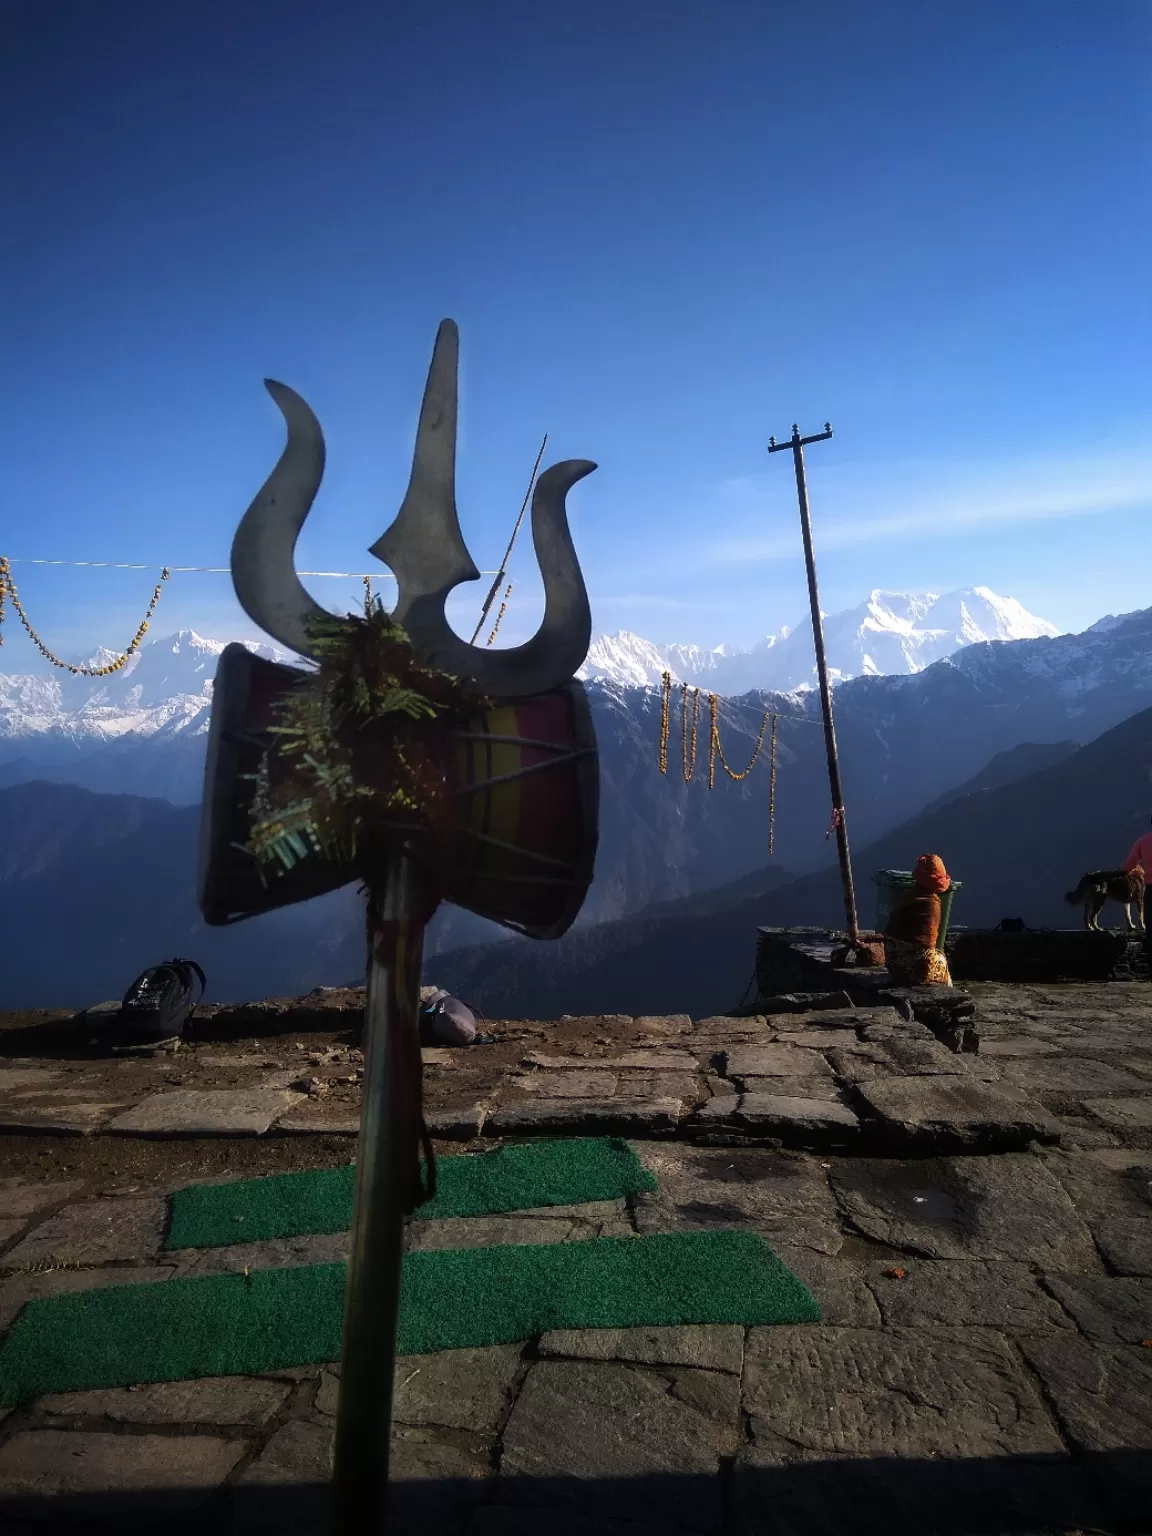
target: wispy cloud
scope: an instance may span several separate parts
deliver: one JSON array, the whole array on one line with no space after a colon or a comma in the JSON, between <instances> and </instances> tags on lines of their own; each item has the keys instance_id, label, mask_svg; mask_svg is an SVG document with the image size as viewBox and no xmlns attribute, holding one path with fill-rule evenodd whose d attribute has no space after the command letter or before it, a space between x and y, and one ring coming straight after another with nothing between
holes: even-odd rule
<instances>
[{"instance_id":1,"label":"wispy cloud","mask_svg":"<svg viewBox=\"0 0 1152 1536\"><path fill-rule=\"evenodd\" d=\"M1152 461L1104 454L1092 457L1005 465L976 477L948 466L931 477L920 469L921 490L906 488L891 498L873 483L852 490L833 479L826 481L820 496L826 512L818 518L818 541L821 551L834 551L917 534L958 537L986 528L1107 514L1152 504ZM737 537L717 540L702 551L703 563L719 566L796 559L800 545L793 525L786 530L761 537ZM779 519L779 488L762 479L756 487L750 481L724 482L719 494L747 505L756 500L774 523ZM949 482L947 491L939 490L941 480Z\"/></svg>"}]
</instances>

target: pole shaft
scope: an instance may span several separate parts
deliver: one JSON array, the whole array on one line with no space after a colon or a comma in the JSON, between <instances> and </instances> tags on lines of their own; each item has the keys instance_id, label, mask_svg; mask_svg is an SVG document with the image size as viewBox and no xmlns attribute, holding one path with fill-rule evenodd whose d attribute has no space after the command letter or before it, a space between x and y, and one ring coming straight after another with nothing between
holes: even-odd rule
<instances>
[{"instance_id":1,"label":"pole shaft","mask_svg":"<svg viewBox=\"0 0 1152 1536\"><path fill-rule=\"evenodd\" d=\"M423 929L418 926L419 876L412 862L402 854L391 862L381 889L369 892L369 952L365 1023L365 1061L352 1228L351 1232L333 1479L336 1536L381 1536L386 1529L391 1413L404 1241L404 1195L410 1175L405 1144L404 1083L396 1051L404 1030L416 1031Z\"/></svg>"},{"instance_id":2,"label":"pole shaft","mask_svg":"<svg viewBox=\"0 0 1152 1536\"><path fill-rule=\"evenodd\" d=\"M824 728L829 780L832 800L845 910L850 941L859 939L859 931L842 791L823 636L802 443L794 433L792 445L811 610L813 634Z\"/></svg>"}]
</instances>

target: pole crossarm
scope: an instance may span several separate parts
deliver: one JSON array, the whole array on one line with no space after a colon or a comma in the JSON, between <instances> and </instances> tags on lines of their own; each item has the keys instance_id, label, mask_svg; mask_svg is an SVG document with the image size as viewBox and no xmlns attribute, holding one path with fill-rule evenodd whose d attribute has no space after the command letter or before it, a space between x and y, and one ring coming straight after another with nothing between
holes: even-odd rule
<instances>
[{"instance_id":1,"label":"pole crossarm","mask_svg":"<svg viewBox=\"0 0 1152 1536\"><path fill-rule=\"evenodd\" d=\"M826 422L825 430L821 433L802 438L799 434L798 426L794 424L791 438L784 442L778 443L774 436L770 437L768 451L772 453L804 446L831 438L833 434L831 424Z\"/></svg>"}]
</instances>

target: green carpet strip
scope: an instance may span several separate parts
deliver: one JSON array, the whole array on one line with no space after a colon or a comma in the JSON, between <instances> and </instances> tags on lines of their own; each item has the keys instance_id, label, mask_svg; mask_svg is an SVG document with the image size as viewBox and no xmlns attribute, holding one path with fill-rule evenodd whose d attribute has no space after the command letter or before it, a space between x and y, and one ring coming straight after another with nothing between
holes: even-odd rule
<instances>
[{"instance_id":1,"label":"green carpet strip","mask_svg":"<svg viewBox=\"0 0 1152 1536\"><path fill-rule=\"evenodd\" d=\"M527 1340L551 1329L707 1324L766 1325L820 1321L820 1310L808 1290L755 1233L723 1231L410 1253L404 1261L398 1353L409 1354ZM27 1303L0 1349L0 1402L12 1406L50 1392L117 1387L146 1382L246 1374L333 1361L340 1357L346 1264L330 1264L112 1287L37 1299Z\"/></svg>"},{"instance_id":2,"label":"green carpet strip","mask_svg":"<svg viewBox=\"0 0 1152 1536\"><path fill-rule=\"evenodd\" d=\"M437 1160L437 1197L415 1213L421 1219L470 1216L622 1198L630 1193L656 1189L656 1181L625 1141L617 1138L563 1140L532 1145L510 1145L485 1154L448 1156ZM345 1231L351 1227L355 1170L352 1164L337 1168L275 1175L212 1186L195 1186L177 1192L171 1199L171 1217L166 1249L212 1247L301 1235Z\"/></svg>"}]
</instances>

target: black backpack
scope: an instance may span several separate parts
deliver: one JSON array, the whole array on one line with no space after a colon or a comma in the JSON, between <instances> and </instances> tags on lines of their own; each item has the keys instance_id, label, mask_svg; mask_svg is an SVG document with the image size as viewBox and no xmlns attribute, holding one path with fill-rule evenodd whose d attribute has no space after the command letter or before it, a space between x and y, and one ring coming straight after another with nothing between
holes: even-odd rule
<instances>
[{"instance_id":1,"label":"black backpack","mask_svg":"<svg viewBox=\"0 0 1152 1536\"><path fill-rule=\"evenodd\" d=\"M180 1037L207 985L204 973L196 962L186 959L174 958L142 972L124 995L116 1028L117 1044L112 1048L127 1049L165 1044Z\"/></svg>"}]
</instances>

